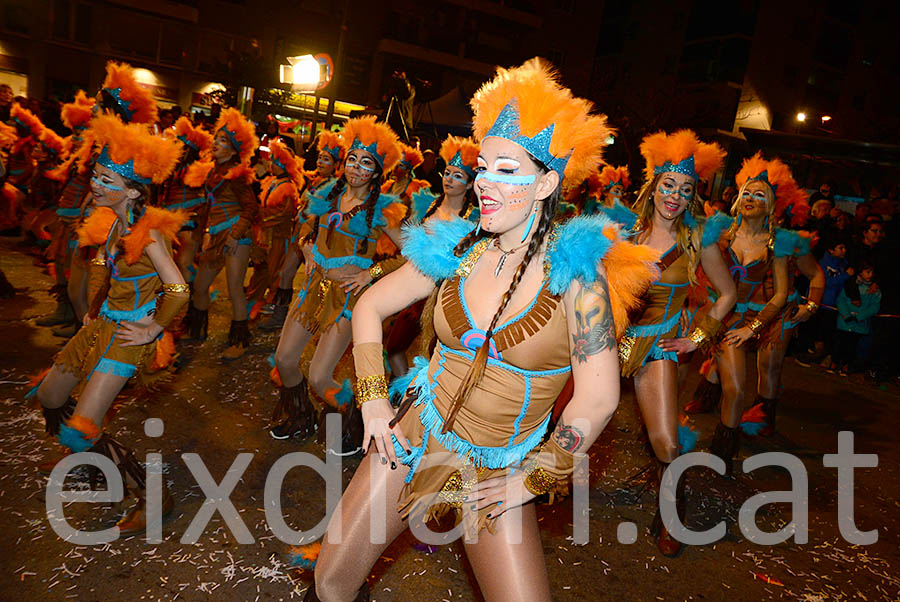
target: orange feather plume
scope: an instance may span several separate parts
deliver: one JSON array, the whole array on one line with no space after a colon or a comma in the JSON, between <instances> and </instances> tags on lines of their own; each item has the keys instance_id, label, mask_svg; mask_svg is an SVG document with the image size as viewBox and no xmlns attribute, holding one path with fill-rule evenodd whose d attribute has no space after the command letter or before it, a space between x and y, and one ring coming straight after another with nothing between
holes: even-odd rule
<instances>
[{"instance_id":1,"label":"orange feather plume","mask_svg":"<svg viewBox=\"0 0 900 602\"><path fill-rule=\"evenodd\" d=\"M683 129L670 134L659 132L646 136L640 146L640 151L646 161L645 172L648 181L654 177L654 169L667 163L677 164L691 156L694 156L694 169L699 179L706 180L722 166L726 153L717 143L708 144L701 142L695 133L691 130Z\"/></svg>"},{"instance_id":2,"label":"orange feather plume","mask_svg":"<svg viewBox=\"0 0 900 602\"><path fill-rule=\"evenodd\" d=\"M0 122L0 148L7 148L13 145L16 141L18 137L15 128L4 123Z\"/></svg>"},{"instance_id":3,"label":"orange feather plume","mask_svg":"<svg viewBox=\"0 0 900 602\"><path fill-rule=\"evenodd\" d=\"M496 77L478 90L470 102L474 115L473 129L475 139L480 142L495 123L502 110L514 99L519 117L518 125L521 135L532 137L553 124L553 132L547 151L555 158L569 158L563 174L568 185L579 185L602 160L602 152L612 131L607 125L606 115L592 114L594 107L590 101L574 97L571 91L559 85L556 71L541 58L534 58L520 66L510 69L498 68Z\"/></svg>"},{"instance_id":4,"label":"orange feather plume","mask_svg":"<svg viewBox=\"0 0 900 602\"><path fill-rule=\"evenodd\" d=\"M61 110L61 119L66 127L73 130L87 126L93 114L93 107L96 101L94 98L88 98L83 90L78 90L73 102L64 104Z\"/></svg>"},{"instance_id":5,"label":"orange feather plume","mask_svg":"<svg viewBox=\"0 0 900 602\"><path fill-rule=\"evenodd\" d=\"M113 225L118 218L114 211L108 207L96 207L77 229L78 242L80 247L102 245L106 243L111 229Z\"/></svg>"},{"instance_id":6,"label":"orange feather plume","mask_svg":"<svg viewBox=\"0 0 900 602\"><path fill-rule=\"evenodd\" d=\"M233 108L227 108L222 111L220 116L213 129L216 133L225 128L240 145L240 149L236 149L239 154L240 163L248 164L259 144L253 124L244 117L240 112Z\"/></svg>"},{"instance_id":7,"label":"orange feather plume","mask_svg":"<svg viewBox=\"0 0 900 602\"><path fill-rule=\"evenodd\" d=\"M173 335L170 331L166 330L161 337L156 343L156 347L153 360L150 368L155 371L161 370L169 366L175 358L176 352L176 348Z\"/></svg>"},{"instance_id":8,"label":"orange feather plume","mask_svg":"<svg viewBox=\"0 0 900 602\"><path fill-rule=\"evenodd\" d=\"M163 182L172 172L182 152L182 143L150 134L147 128L135 123L124 125L117 117L110 115L103 115L94 119L90 130L98 146L106 148L111 160L119 165L133 160L134 173L141 177L150 179L157 184Z\"/></svg>"},{"instance_id":9,"label":"orange feather plume","mask_svg":"<svg viewBox=\"0 0 900 602\"><path fill-rule=\"evenodd\" d=\"M212 146L213 136L201 128L194 126L186 116L182 116L176 122L174 127L176 137L182 137L188 141L186 142L201 152L208 150Z\"/></svg>"},{"instance_id":10,"label":"orange feather plume","mask_svg":"<svg viewBox=\"0 0 900 602\"><path fill-rule=\"evenodd\" d=\"M319 133L317 145L317 150L322 151L328 149L332 149L339 148L339 152L338 161L343 161L346 150L341 135L331 131L325 130Z\"/></svg>"},{"instance_id":11,"label":"orange feather plume","mask_svg":"<svg viewBox=\"0 0 900 602\"><path fill-rule=\"evenodd\" d=\"M600 188L604 189L612 183L620 183L626 191L630 187L631 183L629 170L627 166L618 166L604 165L597 175Z\"/></svg>"},{"instance_id":12,"label":"orange feather plume","mask_svg":"<svg viewBox=\"0 0 900 602\"><path fill-rule=\"evenodd\" d=\"M774 207L770 207L770 211L779 219L790 209L791 225L798 226L805 222L810 212L807 193L798 186L788 166L778 158L767 160L763 158L761 152L757 152L754 156L744 161L740 170L736 176L736 183L740 189L751 179L759 178L762 173L766 171L766 178L774 194L775 200Z\"/></svg>"},{"instance_id":13,"label":"orange feather plume","mask_svg":"<svg viewBox=\"0 0 900 602\"><path fill-rule=\"evenodd\" d=\"M423 156L420 150L400 142L400 146L402 154L402 160L409 165L411 169L418 167L423 161Z\"/></svg>"},{"instance_id":14,"label":"orange feather plume","mask_svg":"<svg viewBox=\"0 0 900 602\"><path fill-rule=\"evenodd\" d=\"M305 181L300 160L285 144L278 140L273 140L269 145L271 156L271 160L276 160L283 165L289 177L299 189L303 187Z\"/></svg>"},{"instance_id":15,"label":"orange feather plume","mask_svg":"<svg viewBox=\"0 0 900 602\"><path fill-rule=\"evenodd\" d=\"M101 427L89 418L81 415L75 414L68 419L66 425L80 432L84 437L86 439L94 441L100 438L101 431Z\"/></svg>"},{"instance_id":16,"label":"orange feather plume","mask_svg":"<svg viewBox=\"0 0 900 602\"><path fill-rule=\"evenodd\" d=\"M43 130L44 126L40 119L29 110L23 107L17 103L13 103L10 112L10 117L16 120L23 127L28 131L28 136L38 138Z\"/></svg>"},{"instance_id":17,"label":"orange feather plume","mask_svg":"<svg viewBox=\"0 0 900 602\"><path fill-rule=\"evenodd\" d=\"M131 229L130 233L124 236L122 240L125 252L124 256L126 261L130 265L139 261L146 246L156 241L151 237L151 230L158 231L169 243L174 243L178 240L177 236L181 227L188 219L188 213L183 210L172 211L154 207L147 207L145 212Z\"/></svg>"},{"instance_id":18,"label":"orange feather plume","mask_svg":"<svg viewBox=\"0 0 900 602\"><path fill-rule=\"evenodd\" d=\"M118 95L130 114L129 123L149 124L156 122L158 118L157 106L149 91L141 87L135 79L133 67L126 63L118 63L114 61L109 61L106 66L106 77L102 86L104 90L119 90Z\"/></svg>"},{"instance_id":19,"label":"orange feather plume","mask_svg":"<svg viewBox=\"0 0 900 602\"><path fill-rule=\"evenodd\" d=\"M646 245L637 245L619 238L619 226L610 225L604 228L603 235L615 242L602 259L609 285L610 302L617 339L621 338L629 323L629 314L641 305L643 295L651 283L659 278L659 271L656 265L661 253Z\"/></svg>"},{"instance_id":20,"label":"orange feather plume","mask_svg":"<svg viewBox=\"0 0 900 602\"><path fill-rule=\"evenodd\" d=\"M401 156L401 150L397 135L389 126L383 123L376 123L376 116L365 116L356 118L347 121L342 132L343 145L349 150L355 140L359 140L363 145L368 146L376 142L376 151L383 159L382 172L386 173L394 167Z\"/></svg>"},{"instance_id":21,"label":"orange feather plume","mask_svg":"<svg viewBox=\"0 0 900 602\"><path fill-rule=\"evenodd\" d=\"M442 142L439 153L447 165L459 151L462 163L474 171L477 166L477 160L480 149L479 145L470 138L457 137L450 135Z\"/></svg>"},{"instance_id":22,"label":"orange feather plume","mask_svg":"<svg viewBox=\"0 0 900 602\"><path fill-rule=\"evenodd\" d=\"M55 132L48 128L44 128L40 135L39 140L43 147L49 152L53 153L57 157L62 156L65 152L65 141Z\"/></svg>"}]
</instances>

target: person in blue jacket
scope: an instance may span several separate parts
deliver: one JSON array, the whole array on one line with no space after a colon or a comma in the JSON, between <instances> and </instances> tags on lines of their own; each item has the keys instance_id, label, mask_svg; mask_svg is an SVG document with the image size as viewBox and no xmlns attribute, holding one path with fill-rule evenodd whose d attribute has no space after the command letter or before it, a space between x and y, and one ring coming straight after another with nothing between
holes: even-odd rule
<instances>
[{"instance_id":1,"label":"person in blue jacket","mask_svg":"<svg viewBox=\"0 0 900 602\"><path fill-rule=\"evenodd\" d=\"M837 330L833 354L834 364L844 376L852 368L854 372L863 369L868 358L867 350L860 347L859 342L866 335L871 334L871 319L880 311L881 293L875 281L875 269L871 264L864 262L859 265L859 273L855 280L848 281L837 297L838 315L836 325ZM847 292L851 287L858 290L859 300L853 299L854 295Z\"/></svg>"}]
</instances>

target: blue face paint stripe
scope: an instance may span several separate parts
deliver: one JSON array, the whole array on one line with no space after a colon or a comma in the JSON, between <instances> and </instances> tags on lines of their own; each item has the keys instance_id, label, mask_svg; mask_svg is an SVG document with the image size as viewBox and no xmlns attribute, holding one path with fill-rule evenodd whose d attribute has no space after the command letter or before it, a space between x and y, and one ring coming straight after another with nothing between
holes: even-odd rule
<instances>
[{"instance_id":1,"label":"blue face paint stripe","mask_svg":"<svg viewBox=\"0 0 900 602\"><path fill-rule=\"evenodd\" d=\"M113 191L120 191L124 190L124 187L117 186L115 185L102 182L101 180L93 176L91 179L93 183Z\"/></svg>"},{"instance_id":2,"label":"blue face paint stripe","mask_svg":"<svg viewBox=\"0 0 900 602\"><path fill-rule=\"evenodd\" d=\"M496 183L526 186L536 182L536 175L534 174L522 176L503 174L497 174L484 171L486 172L480 172L476 177L476 181L483 180Z\"/></svg>"}]
</instances>

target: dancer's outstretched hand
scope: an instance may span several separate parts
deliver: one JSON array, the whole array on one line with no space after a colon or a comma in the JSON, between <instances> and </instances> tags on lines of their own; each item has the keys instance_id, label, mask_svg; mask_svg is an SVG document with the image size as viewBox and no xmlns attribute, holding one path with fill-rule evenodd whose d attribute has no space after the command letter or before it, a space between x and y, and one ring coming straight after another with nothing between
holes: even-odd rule
<instances>
[{"instance_id":1,"label":"dancer's outstretched hand","mask_svg":"<svg viewBox=\"0 0 900 602\"><path fill-rule=\"evenodd\" d=\"M658 347L664 351L669 352L674 352L678 354L683 354L692 352L697 348L696 344L688 337L680 337L682 338L665 339L661 339L658 344Z\"/></svg>"},{"instance_id":2,"label":"dancer's outstretched hand","mask_svg":"<svg viewBox=\"0 0 900 602\"><path fill-rule=\"evenodd\" d=\"M723 338L724 343L734 346L740 346L748 340L753 337L755 333L748 327L742 327L737 329L729 331L726 334Z\"/></svg>"},{"instance_id":3,"label":"dancer's outstretched hand","mask_svg":"<svg viewBox=\"0 0 900 602\"><path fill-rule=\"evenodd\" d=\"M488 514L488 518L496 518L508 510L522 505L537 497L524 486L525 473L521 470L506 476L490 478L476 484L464 500L464 504L471 505L472 510L478 510L496 504L495 508Z\"/></svg>"},{"instance_id":4,"label":"dancer's outstretched hand","mask_svg":"<svg viewBox=\"0 0 900 602\"><path fill-rule=\"evenodd\" d=\"M162 329L160 326L154 323L148 326L144 326L130 322L121 322L114 335L120 340L119 345L123 347L149 344L158 337Z\"/></svg>"},{"instance_id":5,"label":"dancer's outstretched hand","mask_svg":"<svg viewBox=\"0 0 900 602\"><path fill-rule=\"evenodd\" d=\"M392 428L388 425L395 415L395 411L387 399L373 399L362 404L361 408L364 427L363 448L368 449L370 439L374 440L376 451L381 459L382 465L390 462L392 470L397 467L398 463L392 439L392 433L409 454L409 444L399 424Z\"/></svg>"}]
</instances>

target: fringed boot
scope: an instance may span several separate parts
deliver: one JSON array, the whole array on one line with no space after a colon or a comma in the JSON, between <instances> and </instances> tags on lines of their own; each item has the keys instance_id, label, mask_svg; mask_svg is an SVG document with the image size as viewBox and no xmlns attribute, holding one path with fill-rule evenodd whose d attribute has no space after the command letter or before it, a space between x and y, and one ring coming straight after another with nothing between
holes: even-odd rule
<instances>
[{"instance_id":1,"label":"fringed boot","mask_svg":"<svg viewBox=\"0 0 900 602\"><path fill-rule=\"evenodd\" d=\"M721 383L713 383L705 378L701 378L691 400L684 407L684 412L688 414L695 414L708 413L714 411L721 399L722 395L722 388Z\"/></svg>"},{"instance_id":2,"label":"fringed boot","mask_svg":"<svg viewBox=\"0 0 900 602\"><path fill-rule=\"evenodd\" d=\"M726 467L725 477L733 477L733 461L739 450L740 444L740 427L729 428L720 421L716 428L709 452L721 458L725 463Z\"/></svg>"},{"instance_id":3,"label":"fringed boot","mask_svg":"<svg viewBox=\"0 0 900 602\"><path fill-rule=\"evenodd\" d=\"M65 424L72 415L76 406L76 402L73 398L69 397L63 405L57 408L49 408L42 405L42 411L45 421L45 432L52 437L57 437L63 424ZM51 473L54 467L66 456L70 453L67 448L63 448L63 452L39 464L38 469L39 473L47 475Z\"/></svg>"},{"instance_id":4,"label":"fringed boot","mask_svg":"<svg viewBox=\"0 0 900 602\"><path fill-rule=\"evenodd\" d=\"M276 426L270 429L270 434L274 439L282 440L294 437L306 437L316 433L316 413L310 402L306 381L302 380L300 384L292 387L281 387L280 398L274 410L272 418L273 423L277 422L286 416L286 418Z\"/></svg>"},{"instance_id":5,"label":"fringed boot","mask_svg":"<svg viewBox=\"0 0 900 602\"><path fill-rule=\"evenodd\" d=\"M188 321L188 339L196 341L205 341L208 335L208 310L200 310L196 308L191 304L186 317Z\"/></svg>"},{"instance_id":6,"label":"fringed boot","mask_svg":"<svg viewBox=\"0 0 900 602\"><path fill-rule=\"evenodd\" d=\"M74 309L69 299L65 285L57 285L50 291L56 298L56 307L54 312L42 318L35 320L35 325L47 327L73 323L75 319L75 314Z\"/></svg>"},{"instance_id":7,"label":"fringed boot","mask_svg":"<svg viewBox=\"0 0 900 602\"><path fill-rule=\"evenodd\" d=\"M282 328L288 313L293 296L293 289L278 288L273 301L274 307L271 316L267 319L259 324L259 328L263 330L277 330Z\"/></svg>"},{"instance_id":8,"label":"fringed boot","mask_svg":"<svg viewBox=\"0 0 900 602\"><path fill-rule=\"evenodd\" d=\"M763 397L758 395L754 401L754 405L742 415L740 427L745 434L753 436L771 436L775 430L775 424L777 400Z\"/></svg>"},{"instance_id":9,"label":"fringed boot","mask_svg":"<svg viewBox=\"0 0 900 602\"><path fill-rule=\"evenodd\" d=\"M232 320L228 338L228 346L220 357L226 361L232 361L238 359L244 355L249 347L250 337L250 333L248 325L248 320Z\"/></svg>"},{"instance_id":10,"label":"fringed boot","mask_svg":"<svg viewBox=\"0 0 900 602\"><path fill-rule=\"evenodd\" d=\"M326 452L341 456L352 456L362 451L363 424L360 411L356 406L351 383L347 378L339 389L330 389L325 392L326 402L324 410L320 416L320 439L325 435L325 418L330 413L339 413L341 417L341 435L340 448L330 447L330 442L326 441Z\"/></svg>"}]
</instances>

